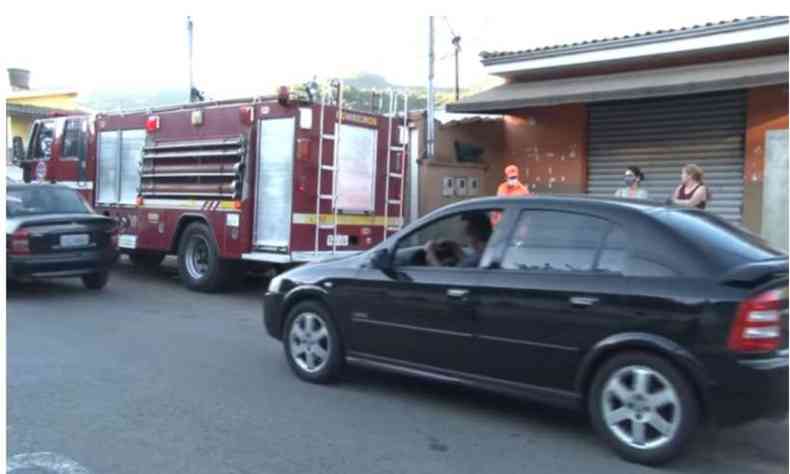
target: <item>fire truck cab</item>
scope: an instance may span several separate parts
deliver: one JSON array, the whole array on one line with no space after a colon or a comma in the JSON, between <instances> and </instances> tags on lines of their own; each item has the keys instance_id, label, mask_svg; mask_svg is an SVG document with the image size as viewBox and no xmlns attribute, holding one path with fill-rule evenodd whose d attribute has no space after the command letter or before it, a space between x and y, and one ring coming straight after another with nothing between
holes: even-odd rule
<instances>
[{"instance_id":1,"label":"fire truck cab","mask_svg":"<svg viewBox=\"0 0 790 474\"><path fill-rule=\"evenodd\" d=\"M26 175L35 181L60 182L81 188L98 212L114 217L121 224L120 247L136 265L158 266L166 255L177 255L181 280L191 289L211 292L230 284L254 265L276 271L297 264L355 253L370 248L403 226L408 143L407 98L392 92L388 115L342 110L342 84L335 94L327 94L315 102L297 97L282 89L277 96L181 105L134 112L100 114L94 117L68 117L36 122L23 162ZM76 148L76 158L65 152ZM71 133L80 144L72 145Z\"/></svg>"},{"instance_id":2,"label":"fire truck cab","mask_svg":"<svg viewBox=\"0 0 790 474\"><path fill-rule=\"evenodd\" d=\"M67 116L61 114L37 120L33 124L28 140L28 145L26 149L22 146L21 137L14 137L14 162L23 168L23 181L28 182L39 182L58 183L82 190L85 197L90 199L93 179L93 169L89 164L92 150L90 140L92 133L92 117L87 115Z\"/></svg>"}]
</instances>

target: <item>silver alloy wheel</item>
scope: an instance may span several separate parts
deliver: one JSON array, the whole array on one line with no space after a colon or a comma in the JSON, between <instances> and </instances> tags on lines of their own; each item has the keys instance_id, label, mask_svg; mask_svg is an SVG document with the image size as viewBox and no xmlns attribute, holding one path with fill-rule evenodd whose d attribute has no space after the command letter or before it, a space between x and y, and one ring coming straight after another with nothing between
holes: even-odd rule
<instances>
[{"instance_id":1,"label":"silver alloy wheel","mask_svg":"<svg viewBox=\"0 0 790 474\"><path fill-rule=\"evenodd\" d=\"M207 274L209 267L209 244L205 237L198 235L193 235L187 246L185 260L187 270L191 278L198 280L202 278Z\"/></svg>"},{"instance_id":2,"label":"silver alloy wheel","mask_svg":"<svg viewBox=\"0 0 790 474\"><path fill-rule=\"evenodd\" d=\"M309 373L319 372L326 364L330 355L331 342L329 332L325 321L317 314L310 312L306 312L298 315L291 327L289 338L290 355L300 368Z\"/></svg>"},{"instance_id":3,"label":"silver alloy wheel","mask_svg":"<svg viewBox=\"0 0 790 474\"><path fill-rule=\"evenodd\" d=\"M650 367L642 366L627 366L618 370L606 381L602 393L601 407L604 421L609 430L621 441L634 448L641 449L652 449L662 446L671 440L677 432L683 415L676 389L665 377Z\"/></svg>"}]
</instances>

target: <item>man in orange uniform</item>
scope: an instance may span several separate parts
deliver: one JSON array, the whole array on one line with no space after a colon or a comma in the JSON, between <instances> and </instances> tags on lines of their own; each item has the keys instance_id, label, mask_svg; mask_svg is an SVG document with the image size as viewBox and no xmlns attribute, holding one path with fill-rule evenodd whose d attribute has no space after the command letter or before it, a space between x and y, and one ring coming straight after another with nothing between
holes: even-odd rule
<instances>
[{"instance_id":1,"label":"man in orange uniform","mask_svg":"<svg viewBox=\"0 0 790 474\"><path fill-rule=\"evenodd\" d=\"M526 186L519 181L519 170L517 166L513 165L508 165L505 170L506 181L500 184L497 191L497 196L513 197L522 196L529 196L531 194ZM492 224L496 225L502 217L500 213L492 213L491 220Z\"/></svg>"}]
</instances>

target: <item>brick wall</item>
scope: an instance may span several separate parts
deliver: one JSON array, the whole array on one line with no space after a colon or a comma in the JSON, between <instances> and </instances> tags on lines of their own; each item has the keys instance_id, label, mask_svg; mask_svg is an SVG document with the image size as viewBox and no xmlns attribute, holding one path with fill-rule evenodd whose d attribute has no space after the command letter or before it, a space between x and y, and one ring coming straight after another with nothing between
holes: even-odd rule
<instances>
[{"instance_id":1,"label":"brick wall","mask_svg":"<svg viewBox=\"0 0 790 474\"><path fill-rule=\"evenodd\" d=\"M587 173L587 113L584 104L573 104L553 107L537 108L505 116L504 149L501 163L493 163L487 178L486 189L496 189L496 185L504 179L503 172L505 166L512 163L521 169L522 180L529 185L530 190L539 193L580 193L586 191Z\"/></svg>"},{"instance_id":2,"label":"brick wall","mask_svg":"<svg viewBox=\"0 0 790 474\"><path fill-rule=\"evenodd\" d=\"M752 89L748 92L747 101L747 126L745 144L744 189L744 206L743 210L744 224L751 230L758 233L761 231L764 155L765 135L767 130L788 128L788 85L779 85Z\"/></svg>"}]
</instances>

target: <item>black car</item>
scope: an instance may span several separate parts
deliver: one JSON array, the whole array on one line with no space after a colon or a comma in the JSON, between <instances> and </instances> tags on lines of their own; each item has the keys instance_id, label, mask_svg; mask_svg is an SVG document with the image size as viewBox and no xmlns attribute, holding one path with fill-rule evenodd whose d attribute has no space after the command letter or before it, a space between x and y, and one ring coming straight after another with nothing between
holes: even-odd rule
<instances>
[{"instance_id":1,"label":"black car","mask_svg":"<svg viewBox=\"0 0 790 474\"><path fill-rule=\"evenodd\" d=\"M81 277L85 287L92 289L101 289L107 284L111 265L118 259L118 231L115 221L110 218L96 214L78 191L63 186L44 184L8 184L7 188L6 213L7 279L24 280L36 278Z\"/></svg>"},{"instance_id":2,"label":"black car","mask_svg":"<svg viewBox=\"0 0 790 474\"><path fill-rule=\"evenodd\" d=\"M732 425L765 416L786 416L788 403L788 257L758 237L704 211L660 206L638 201L576 197L478 198L435 211L367 252L352 257L296 268L273 279L265 296L263 318L268 334L283 341L288 362L300 379L321 383L335 379L346 363L487 389L552 404L586 410L599 434L625 459L655 465L676 456L688 443L701 421Z\"/></svg>"}]
</instances>

